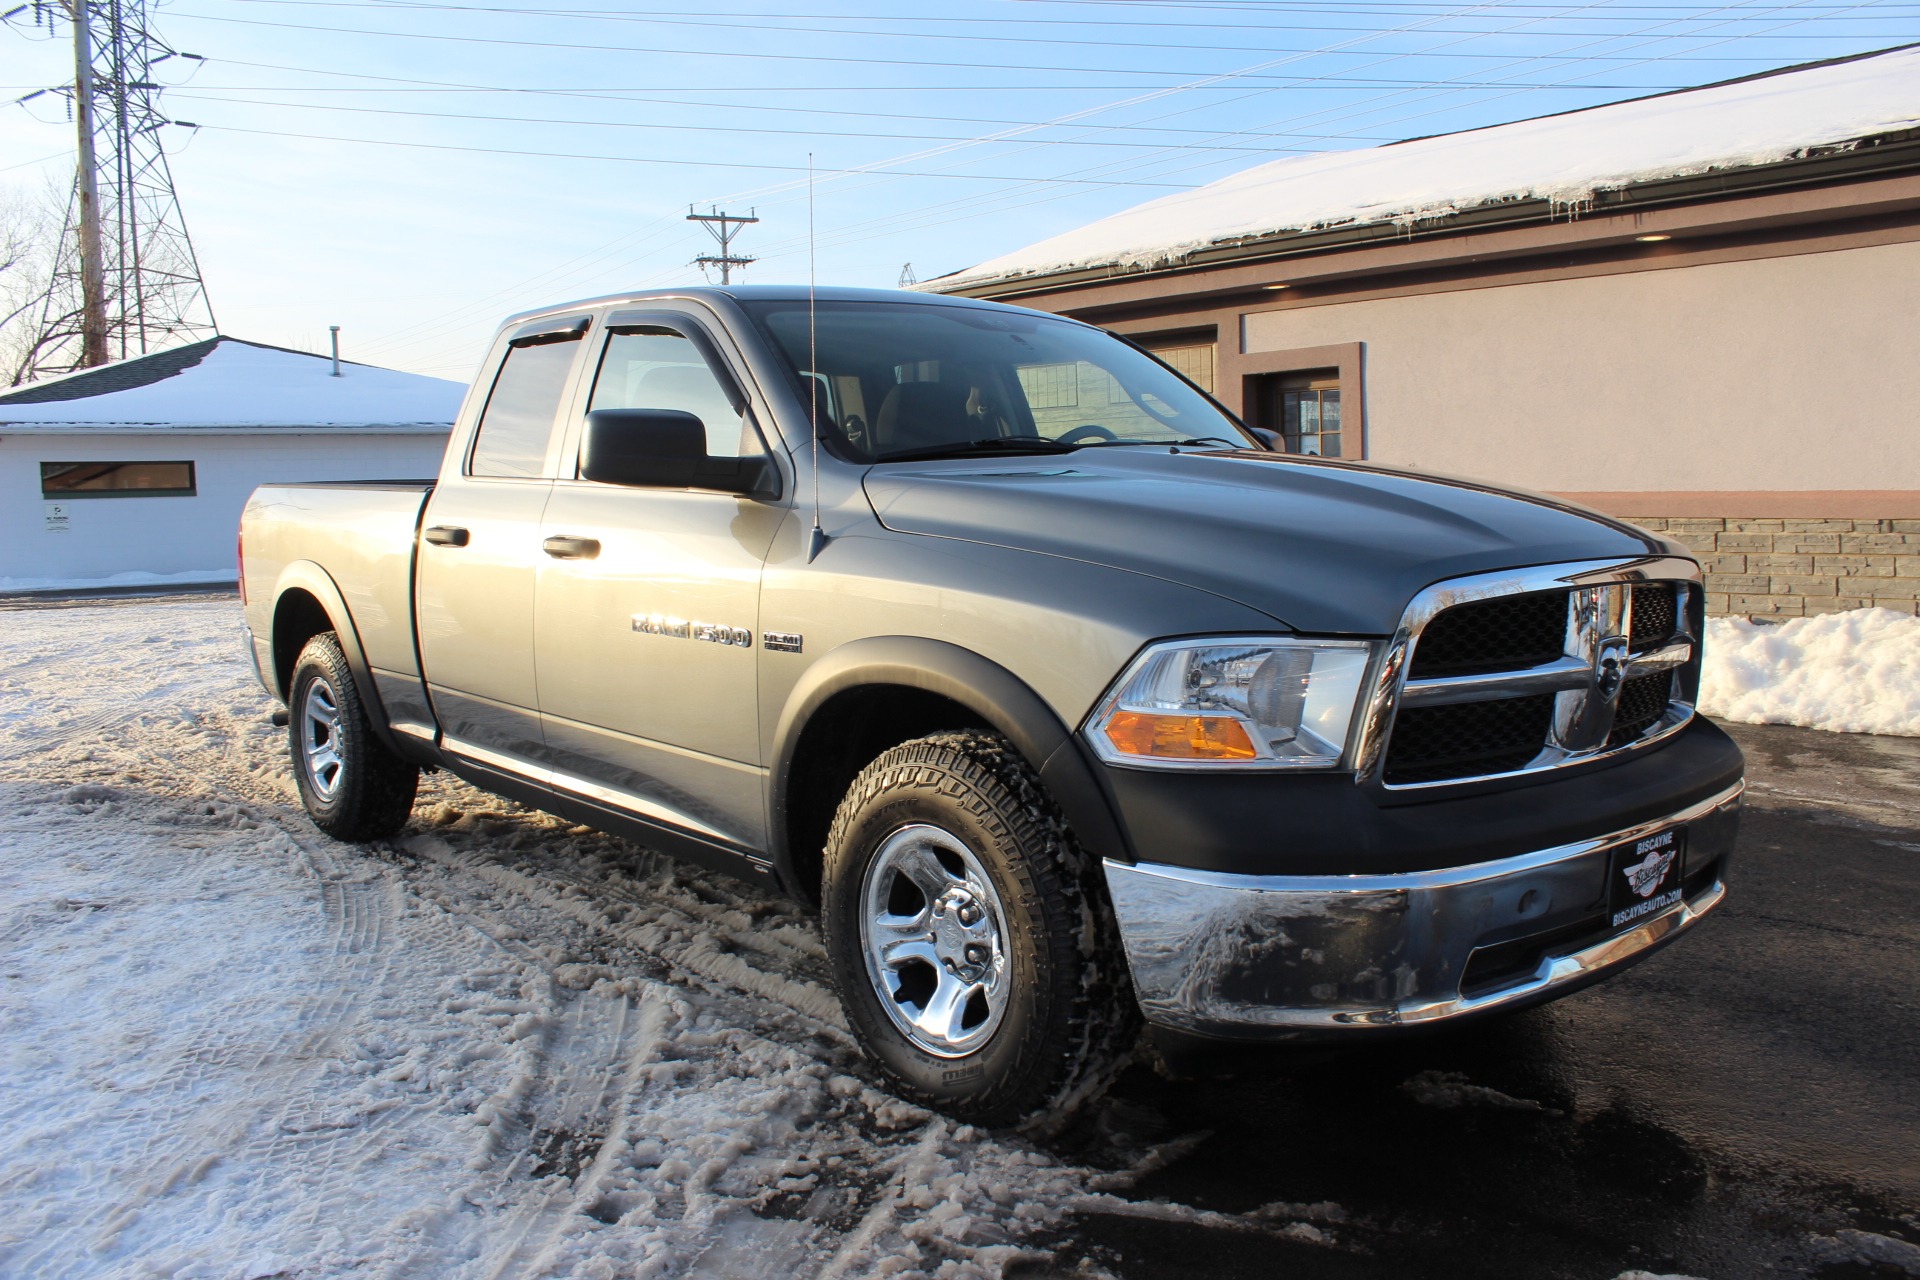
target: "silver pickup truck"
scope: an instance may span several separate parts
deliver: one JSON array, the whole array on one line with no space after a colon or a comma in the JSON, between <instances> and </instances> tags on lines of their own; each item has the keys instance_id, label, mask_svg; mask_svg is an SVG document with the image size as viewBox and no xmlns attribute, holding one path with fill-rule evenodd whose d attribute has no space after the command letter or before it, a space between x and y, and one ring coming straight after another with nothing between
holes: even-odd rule
<instances>
[{"instance_id":1,"label":"silver pickup truck","mask_svg":"<svg viewBox=\"0 0 1920 1280\"><path fill-rule=\"evenodd\" d=\"M257 672L287 710L293 773L313 821L344 841L391 837L407 821L421 767L816 903L845 1016L879 1071L903 1094L983 1124L1006 1123L1089 1096L1133 1046L1140 1019L1200 1038L1365 1038L1529 1005L1573 991L1670 942L1722 901L1744 765L1729 737L1694 713L1703 607L1699 566L1681 546L1593 512L1472 482L1282 453L1154 357L1092 326L996 304L890 292L756 287L631 294L527 312L504 324L459 416L437 481L262 486L242 516L241 577Z\"/></svg>"}]
</instances>

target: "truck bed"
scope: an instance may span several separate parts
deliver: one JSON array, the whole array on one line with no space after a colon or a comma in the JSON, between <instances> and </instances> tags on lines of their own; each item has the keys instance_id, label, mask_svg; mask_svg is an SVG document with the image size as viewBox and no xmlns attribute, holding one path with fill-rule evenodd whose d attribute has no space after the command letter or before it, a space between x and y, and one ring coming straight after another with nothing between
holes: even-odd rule
<instances>
[{"instance_id":1,"label":"truck bed","mask_svg":"<svg viewBox=\"0 0 1920 1280\"><path fill-rule=\"evenodd\" d=\"M251 497L241 519L242 555L241 576L249 624L255 636L272 636L274 604L293 581L319 579L306 587L317 598L329 583L344 605L384 703L424 707L412 622L412 582L418 523L435 480L355 482L312 482L262 485ZM283 667L290 655L276 656ZM275 656L262 654L263 665Z\"/></svg>"}]
</instances>

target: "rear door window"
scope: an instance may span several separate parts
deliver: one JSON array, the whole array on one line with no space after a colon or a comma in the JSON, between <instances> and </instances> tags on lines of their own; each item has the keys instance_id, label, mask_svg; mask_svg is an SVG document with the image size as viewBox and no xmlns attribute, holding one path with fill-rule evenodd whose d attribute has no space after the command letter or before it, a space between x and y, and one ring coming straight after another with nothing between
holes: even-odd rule
<instances>
[{"instance_id":1,"label":"rear door window","mask_svg":"<svg viewBox=\"0 0 1920 1280\"><path fill-rule=\"evenodd\" d=\"M560 333L543 334L513 342L500 368L475 433L467 473L476 477L539 478L545 474L545 459L575 357L583 346L584 327Z\"/></svg>"}]
</instances>

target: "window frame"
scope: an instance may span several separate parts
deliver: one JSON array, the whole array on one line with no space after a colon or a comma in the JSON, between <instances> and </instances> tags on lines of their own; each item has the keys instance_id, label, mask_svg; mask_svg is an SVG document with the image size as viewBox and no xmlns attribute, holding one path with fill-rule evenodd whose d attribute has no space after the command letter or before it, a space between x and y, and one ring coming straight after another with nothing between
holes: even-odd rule
<instances>
[{"instance_id":1,"label":"window frame","mask_svg":"<svg viewBox=\"0 0 1920 1280\"><path fill-rule=\"evenodd\" d=\"M122 459L110 461L85 459L70 461L55 459L38 461L42 500L52 502L149 497L154 498L197 497L197 466L194 460L168 459ZM187 484L185 488L130 488L76 489L52 491L47 490L47 468L54 466L77 467L82 466L114 468L139 465L184 466L187 470Z\"/></svg>"},{"instance_id":2,"label":"window frame","mask_svg":"<svg viewBox=\"0 0 1920 1280\"><path fill-rule=\"evenodd\" d=\"M1365 461L1372 455L1366 410L1365 379L1365 344L1361 341L1302 348L1244 353L1233 359L1232 373L1238 379L1243 421L1278 432L1280 427L1259 421L1260 380L1268 377L1303 376L1331 369L1336 371L1341 394L1342 436L1343 455L1329 461ZM1312 457L1316 455L1286 454L1290 457Z\"/></svg>"},{"instance_id":3,"label":"window frame","mask_svg":"<svg viewBox=\"0 0 1920 1280\"><path fill-rule=\"evenodd\" d=\"M665 328L687 339L714 375L730 402L741 414L744 424L750 427L776 477L783 473L777 459L785 450L775 448L745 380L701 318L687 312L637 307L615 308L599 316L599 334L591 339L590 358L577 367L572 394L563 410L568 416L555 468L556 483L589 486L598 489L607 487L579 476L579 456L587 412L610 341L619 331L637 328ZM655 492L698 493L702 490L662 490ZM777 487L785 492L784 480Z\"/></svg>"},{"instance_id":4,"label":"window frame","mask_svg":"<svg viewBox=\"0 0 1920 1280\"><path fill-rule=\"evenodd\" d=\"M550 482L553 477L556 444L562 443L566 433L564 415L574 400L580 377L581 362L577 351L560 390L538 474L526 476L499 475L474 472L474 460L500 378L516 349L563 343L579 343L582 351L591 333L592 316L575 314L558 317L547 317L522 326L508 337L492 365L492 375L486 394L475 415L461 455L460 476L465 481L498 482Z\"/></svg>"}]
</instances>

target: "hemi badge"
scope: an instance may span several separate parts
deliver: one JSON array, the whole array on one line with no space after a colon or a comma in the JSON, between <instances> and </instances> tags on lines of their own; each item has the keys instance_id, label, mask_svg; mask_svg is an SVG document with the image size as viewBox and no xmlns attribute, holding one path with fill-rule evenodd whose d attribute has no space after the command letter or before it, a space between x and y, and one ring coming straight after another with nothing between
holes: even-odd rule
<instances>
[{"instance_id":1,"label":"hemi badge","mask_svg":"<svg viewBox=\"0 0 1920 1280\"><path fill-rule=\"evenodd\" d=\"M799 633L768 631L763 633L763 645L766 650L774 652L797 653L802 652L803 636Z\"/></svg>"}]
</instances>

